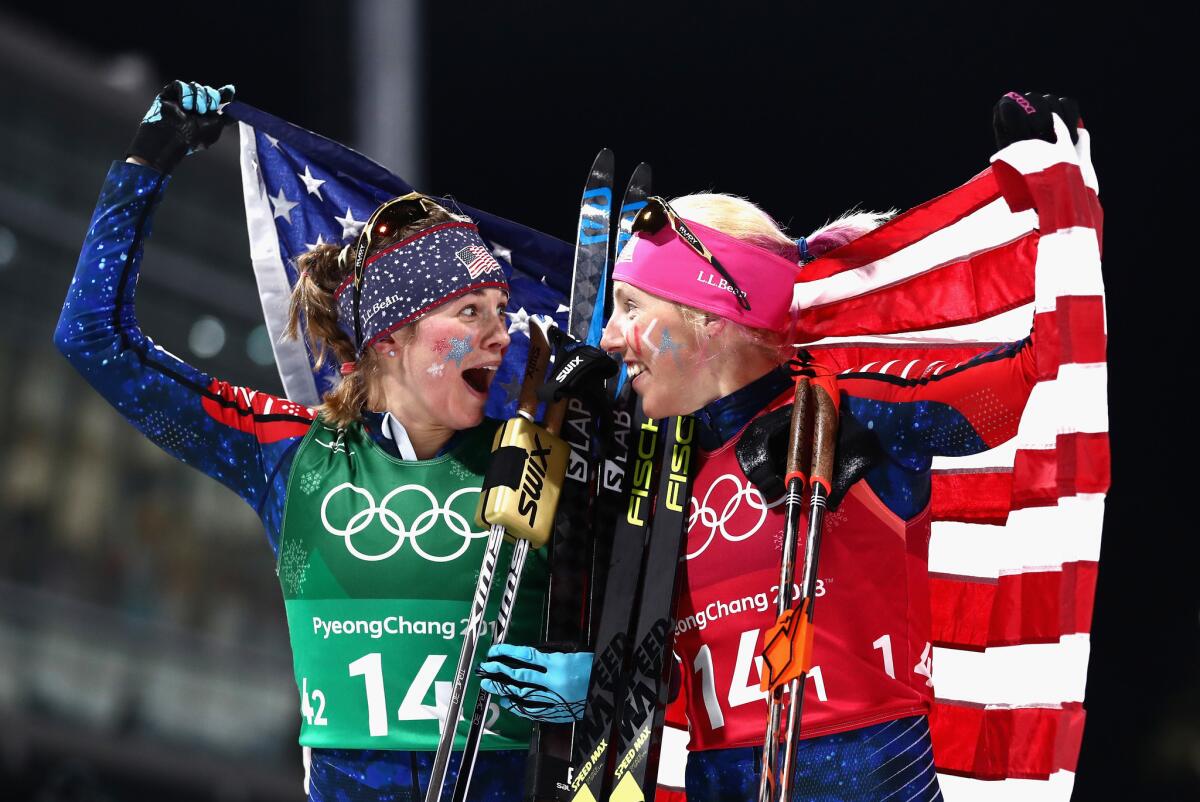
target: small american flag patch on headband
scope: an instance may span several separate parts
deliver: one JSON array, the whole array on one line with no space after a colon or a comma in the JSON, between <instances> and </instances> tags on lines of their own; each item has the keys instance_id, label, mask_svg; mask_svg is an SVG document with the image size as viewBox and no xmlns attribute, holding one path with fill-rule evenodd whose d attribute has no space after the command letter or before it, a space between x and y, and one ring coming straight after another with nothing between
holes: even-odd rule
<instances>
[{"instance_id":1,"label":"small american flag patch on headband","mask_svg":"<svg viewBox=\"0 0 1200 802\"><path fill-rule=\"evenodd\" d=\"M476 278L484 273L501 269L498 263L483 245L470 245L459 250L455 254L458 260L466 267L471 278Z\"/></svg>"}]
</instances>

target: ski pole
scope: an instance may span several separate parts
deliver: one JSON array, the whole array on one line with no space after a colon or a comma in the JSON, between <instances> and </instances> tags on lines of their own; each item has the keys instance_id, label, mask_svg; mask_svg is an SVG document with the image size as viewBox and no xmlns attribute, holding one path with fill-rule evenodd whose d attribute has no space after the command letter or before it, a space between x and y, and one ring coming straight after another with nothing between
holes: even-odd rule
<instances>
[{"instance_id":1,"label":"ski pole","mask_svg":"<svg viewBox=\"0 0 1200 802\"><path fill-rule=\"evenodd\" d=\"M804 470L807 466L806 451L810 450L811 420L811 382L809 376L801 375L796 383L785 471L785 530L777 606L777 617L782 618L790 608L793 594L796 551L802 514L804 492L808 480ZM785 699L783 685L774 685L772 680L768 709L768 720L763 751L759 796L760 802L771 802L775 794L780 730ZM769 664L764 663L764 676L767 677Z\"/></svg>"},{"instance_id":2,"label":"ski pole","mask_svg":"<svg viewBox=\"0 0 1200 802\"><path fill-rule=\"evenodd\" d=\"M504 424L497 432L493 444L493 457L482 489L477 517L491 527L455 673L449 702L425 797L426 802L440 802L457 728L480 637L500 549L506 535L520 537L509 564L516 563L519 551L522 566L528 546L521 543L533 538L539 546L548 538L550 521L566 465L565 443L532 421L538 407L537 390L543 379L551 351L541 327L531 325L529 354L518 404L518 415ZM516 586L510 569L509 583L515 596Z\"/></svg>"},{"instance_id":3,"label":"ski pole","mask_svg":"<svg viewBox=\"0 0 1200 802\"><path fill-rule=\"evenodd\" d=\"M476 703L452 795L452 802L466 802L491 700L491 694L479 689ZM497 624L493 645L505 642L525 562L530 544L530 539L521 537L515 543L505 587L497 617ZM549 406L544 423L545 430L553 435L559 434L565 415L567 400L563 399Z\"/></svg>"},{"instance_id":4,"label":"ski pole","mask_svg":"<svg viewBox=\"0 0 1200 802\"><path fill-rule=\"evenodd\" d=\"M805 598L800 613L806 617L807 638L804 643L805 658L802 664L803 673L791 682L790 689L791 697L782 773L780 781L780 800L789 800L794 777L796 751L800 737L802 701L808 673L811 668L813 635L813 604L816 593L818 564L824 515L831 490L838 430L838 391L832 375L815 378L812 388L814 416L809 524L808 537L806 541L802 590Z\"/></svg>"}]
</instances>

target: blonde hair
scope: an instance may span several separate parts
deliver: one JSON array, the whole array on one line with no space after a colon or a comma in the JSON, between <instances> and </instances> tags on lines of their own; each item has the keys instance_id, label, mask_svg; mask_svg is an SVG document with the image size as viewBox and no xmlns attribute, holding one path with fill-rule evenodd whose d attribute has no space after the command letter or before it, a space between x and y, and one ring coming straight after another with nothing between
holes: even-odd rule
<instances>
[{"instance_id":1,"label":"blonde hair","mask_svg":"<svg viewBox=\"0 0 1200 802\"><path fill-rule=\"evenodd\" d=\"M285 338L298 339L302 330L319 367L332 357L340 365L350 363L354 366L323 398L319 411L325 421L339 428L360 420L364 409L381 409L385 403L377 381L380 369L380 359L372 348L366 348L358 355L355 345L338 324L338 311L334 294L353 269L354 245L321 244L299 257L297 263L300 274L292 292ZM411 193L400 200L424 198L427 214L376 239L369 247L367 256L384 249L403 239L440 223L468 219L453 213L419 193ZM415 321L394 334L400 347L407 345L415 335Z\"/></svg>"},{"instance_id":2,"label":"blonde hair","mask_svg":"<svg viewBox=\"0 0 1200 802\"><path fill-rule=\"evenodd\" d=\"M669 204L683 217L800 264L800 250L795 240L767 213L751 201L735 195L720 193L697 193L672 199ZM895 214L894 210L880 213L852 210L816 229L806 238L809 258L815 258L860 236L877 227ZM783 362L792 356L792 331L777 331L749 327L728 320L731 336L752 348L762 351L778 362ZM714 318L713 314L687 305L675 303L685 321L701 339L704 325Z\"/></svg>"}]
</instances>

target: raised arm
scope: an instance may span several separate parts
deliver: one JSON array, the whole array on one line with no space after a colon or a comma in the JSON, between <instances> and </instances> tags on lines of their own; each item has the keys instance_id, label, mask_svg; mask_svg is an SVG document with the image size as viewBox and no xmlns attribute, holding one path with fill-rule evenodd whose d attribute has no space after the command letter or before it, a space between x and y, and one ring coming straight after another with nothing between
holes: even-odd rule
<instances>
[{"instance_id":1,"label":"raised arm","mask_svg":"<svg viewBox=\"0 0 1200 802\"><path fill-rule=\"evenodd\" d=\"M143 434L178 459L201 470L234 490L261 514L274 544L278 524L267 503L273 487L277 493L286 479L281 464L308 429L314 412L295 403L217 380L162 349L140 330L133 305L144 244L150 233L154 214L170 178L151 164L169 170L188 149L186 131L179 136L144 130L167 119L199 115L197 93L204 92L206 116L218 114L205 87L188 87L192 100L185 109L182 83L176 82L156 99L131 147L131 155L144 163L114 162L103 186L55 332L55 344L87 381ZM204 129L193 120L185 120L193 133Z\"/></svg>"}]
</instances>

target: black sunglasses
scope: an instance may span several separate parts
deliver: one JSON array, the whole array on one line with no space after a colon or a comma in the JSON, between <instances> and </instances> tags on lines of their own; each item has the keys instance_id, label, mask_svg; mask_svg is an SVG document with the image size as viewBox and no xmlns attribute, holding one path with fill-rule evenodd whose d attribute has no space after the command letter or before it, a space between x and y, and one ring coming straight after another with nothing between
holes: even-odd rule
<instances>
[{"instance_id":1,"label":"black sunglasses","mask_svg":"<svg viewBox=\"0 0 1200 802\"><path fill-rule=\"evenodd\" d=\"M371 216L360 233L356 241L353 271L353 286L352 309L357 350L362 348L361 324L359 315L362 280L365 266L366 257L373 243L429 214L424 197L405 197L391 200L380 206Z\"/></svg>"},{"instance_id":2,"label":"black sunglasses","mask_svg":"<svg viewBox=\"0 0 1200 802\"><path fill-rule=\"evenodd\" d=\"M646 204L633 221L631 233L640 233L655 234L669 225L676 234L715 269L727 283L743 309L750 311L751 307L746 293L740 288L732 277L715 256L688 227L684 221L662 197L651 196L646 199Z\"/></svg>"}]
</instances>

